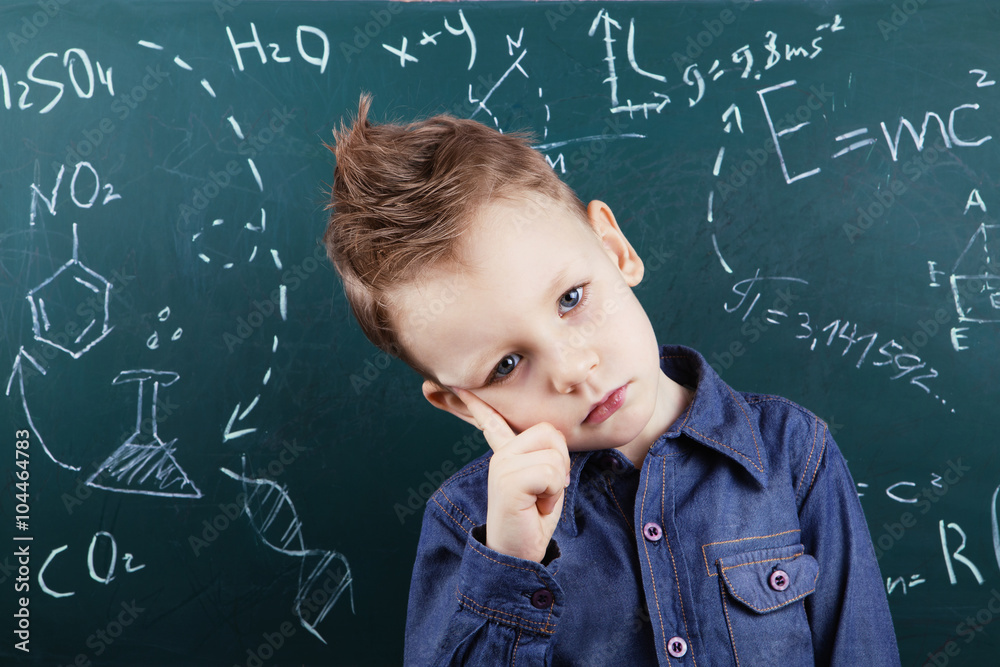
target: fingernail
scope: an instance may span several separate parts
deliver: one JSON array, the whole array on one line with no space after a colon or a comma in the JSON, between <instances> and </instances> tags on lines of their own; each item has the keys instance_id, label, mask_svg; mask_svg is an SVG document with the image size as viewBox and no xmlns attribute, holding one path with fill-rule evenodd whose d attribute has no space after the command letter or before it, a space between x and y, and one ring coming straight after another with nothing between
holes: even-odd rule
<instances>
[{"instance_id":1,"label":"fingernail","mask_svg":"<svg viewBox=\"0 0 1000 667\"><path fill-rule=\"evenodd\" d=\"M569 486L571 482L571 477L569 472L567 472L565 480L565 487Z\"/></svg>"}]
</instances>

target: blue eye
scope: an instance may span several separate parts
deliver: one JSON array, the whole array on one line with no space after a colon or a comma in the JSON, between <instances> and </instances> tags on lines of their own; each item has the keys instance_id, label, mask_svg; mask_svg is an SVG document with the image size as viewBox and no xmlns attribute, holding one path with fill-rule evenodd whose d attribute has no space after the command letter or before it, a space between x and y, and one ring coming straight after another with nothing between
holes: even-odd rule
<instances>
[{"instance_id":1,"label":"blue eye","mask_svg":"<svg viewBox=\"0 0 1000 667\"><path fill-rule=\"evenodd\" d=\"M490 385L506 380L515 369L522 358L519 354L511 353L502 358L493 371L486 384Z\"/></svg>"},{"instance_id":2,"label":"blue eye","mask_svg":"<svg viewBox=\"0 0 1000 667\"><path fill-rule=\"evenodd\" d=\"M583 287L576 287L561 296L558 303L560 311L560 314L564 314L579 305L583 297Z\"/></svg>"},{"instance_id":3,"label":"blue eye","mask_svg":"<svg viewBox=\"0 0 1000 667\"><path fill-rule=\"evenodd\" d=\"M521 356L517 354L510 354L501 359L495 370L495 375L499 377L504 377L510 374L514 369L521 358Z\"/></svg>"}]
</instances>

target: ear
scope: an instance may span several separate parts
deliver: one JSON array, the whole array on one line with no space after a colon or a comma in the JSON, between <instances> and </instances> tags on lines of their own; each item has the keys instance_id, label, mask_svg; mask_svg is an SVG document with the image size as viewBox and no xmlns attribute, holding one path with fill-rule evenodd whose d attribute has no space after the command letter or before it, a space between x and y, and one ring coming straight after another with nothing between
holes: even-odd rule
<instances>
[{"instance_id":1,"label":"ear","mask_svg":"<svg viewBox=\"0 0 1000 667\"><path fill-rule=\"evenodd\" d=\"M455 416L478 428L478 424L462 400L452 392L434 382L429 380L425 380L422 386L422 391L424 396L430 404Z\"/></svg>"},{"instance_id":2,"label":"ear","mask_svg":"<svg viewBox=\"0 0 1000 667\"><path fill-rule=\"evenodd\" d=\"M644 267L643 262L622 232L611 209L604 202L597 200L592 200L587 207L588 220L595 232L601 240L609 256L616 264L620 272L629 286L634 287L640 283L644 274Z\"/></svg>"}]
</instances>

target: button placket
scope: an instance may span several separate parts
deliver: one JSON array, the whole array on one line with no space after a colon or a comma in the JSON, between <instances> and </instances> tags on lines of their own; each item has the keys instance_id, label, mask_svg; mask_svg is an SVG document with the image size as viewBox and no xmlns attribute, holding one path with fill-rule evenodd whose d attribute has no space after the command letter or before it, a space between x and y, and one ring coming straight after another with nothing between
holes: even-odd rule
<instances>
[{"instance_id":1,"label":"button placket","mask_svg":"<svg viewBox=\"0 0 1000 667\"><path fill-rule=\"evenodd\" d=\"M687 589L686 572L683 562L679 565L675 562L672 537L676 535L673 523L675 488L672 484L674 461L671 457L649 456L644 463L637 502L636 525L641 527L640 553L645 548L646 557L641 559L646 591L646 601L651 613L655 602L659 621L653 628L661 658L679 660L690 652L690 647L685 637L697 632L697 625L689 625L696 620L685 611L687 596L681 594ZM656 572L655 579L651 571ZM674 664L686 664L682 661Z\"/></svg>"}]
</instances>

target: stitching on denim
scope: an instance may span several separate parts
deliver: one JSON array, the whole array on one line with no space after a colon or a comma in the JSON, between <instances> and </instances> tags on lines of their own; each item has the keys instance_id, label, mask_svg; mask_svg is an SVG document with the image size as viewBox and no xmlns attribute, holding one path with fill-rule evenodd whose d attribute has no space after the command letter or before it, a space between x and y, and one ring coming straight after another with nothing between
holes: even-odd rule
<instances>
[{"instance_id":1,"label":"stitching on denim","mask_svg":"<svg viewBox=\"0 0 1000 667\"><path fill-rule=\"evenodd\" d=\"M796 486L795 499L798 504L800 496L800 490L806 474L811 466L813 453L815 452L815 448L819 424L819 420L817 418L814 422L814 434L812 446L798 483Z\"/></svg>"},{"instance_id":2,"label":"stitching on denim","mask_svg":"<svg viewBox=\"0 0 1000 667\"><path fill-rule=\"evenodd\" d=\"M471 474L488 465L490 461L485 461L472 466L467 470L457 473L438 489L431 499L444 513L448 517L467 533L471 531L471 527L475 527L475 522L456 504L449 498L445 492L445 486L450 485L449 483L460 478ZM466 528L460 521L453 516L451 512L440 503L437 499L439 495L445 499L451 506L469 522L470 528Z\"/></svg>"},{"instance_id":3,"label":"stitching on denim","mask_svg":"<svg viewBox=\"0 0 1000 667\"><path fill-rule=\"evenodd\" d=\"M518 627L551 635L555 631L549 623L542 624L541 622L531 620L511 613L498 610L480 604L463 593L459 589L458 594L471 608L474 612L497 621L512 624ZM488 615L483 610L493 613Z\"/></svg>"},{"instance_id":4,"label":"stitching on denim","mask_svg":"<svg viewBox=\"0 0 1000 667\"><path fill-rule=\"evenodd\" d=\"M665 502L666 495L665 491L666 487L666 478L665 474L666 466L664 463L661 467L661 472L660 513L660 517L662 521L666 517Z\"/></svg>"},{"instance_id":5,"label":"stitching on denim","mask_svg":"<svg viewBox=\"0 0 1000 667\"><path fill-rule=\"evenodd\" d=\"M522 632L521 628L517 628L517 633L515 639L514 648L511 663L512 667L516 667L516 657L519 644L521 640Z\"/></svg>"},{"instance_id":6,"label":"stitching on denim","mask_svg":"<svg viewBox=\"0 0 1000 667\"><path fill-rule=\"evenodd\" d=\"M621 514L630 530L634 527L624 512L614 492L614 490L610 482L606 478L605 481L606 487L611 496L613 501L619 512Z\"/></svg>"},{"instance_id":7,"label":"stitching on denim","mask_svg":"<svg viewBox=\"0 0 1000 667\"><path fill-rule=\"evenodd\" d=\"M752 609L761 612L767 612L785 606L805 597L816 590L815 585L818 578L818 568L815 575L812 588L799 594L796 597L783 601L779 604L769 607L761 609L757 609L754 605L737 594L732 583L727 575L728 570L748 565L772 562L778 560L787 560L796 558L802 555L802 551L792 556L782 557L778 557L740 564L728 567L722 566L722 575L728 585L729 593L735 598L739 600Z\"/></svg>"},{"instance_id":8,"label":"stitching on denim","mask_svg":"<svg viewBox=\"0 0 1000 667\"><path fill-rule=\"evenodd\" d=\"M453 482L479 471L484 467L489 467L490 459L478 463L470 465L470 467L457 473L448 479L441 488Z\"/></svg>"},{"instance_id":9,"label":"stitching on denim","mask_svg":"<svg viewBox=\"0 0 1000 667\"><path fill-rule=\"evenodd\" d=\"M469 606L474 607L473 611L489 618L503 622L511 623L518 627L529 630L536 630L550 635L555 631L551 629L550 624L532 620L521 616L482 605L463 593L459 589L458 594ZM481 610L492 612L494 615L486 614ZM517 621L521 621L527 625L523 625ZM531 626L538 626L537 628L529 627Z\"/></svg>"},{"instance_id":10,"label":"stitching on denim","mask_svg":"<svg viewBox=\"0 0 1000 667\"><path fill-rule=\"evenodd\" d=\"M797 551L797 552L787 556L777 556L770 558L763 559L755 561L751 561L744 563L740 563L733 565L722 565L721 568L724 574L727 570L736 569L748 565L752 565L777 561L782 560L790 560L798 558L804 554L804 547L803 550Z\"/></svg>"},{"instance_id":11,"label":"stitching on denim","mask_svg":"<svg viewBox=\"0 0 1000 667\"><path fill-rule=\"evenodd\" d=\"M491 561L497 564L514 569L525 571L531 573L537 577L538 573L532 569L504 563L491 557L487 554L482 552L475 544L470 542L469 545L474 552Z\"/></svg>"},{"instance_id":12,"label":"stitching on denim","mask_svg":"<svg viewBox=\"0 0 1000 667\"><path fill-rule=\"evenodd\" d=\"M814 577L813 588L803 592L795 597L784 601L776 605L762 609L758 609L749 602L735 593L732 589L732 585L724 570L723 576L729 585L729 593L735 598L739 600L752 609L764 613L785 606L801 599L815 591L815 583L816 579Z\"/></svg>"},{"instance_id":13,"label":"stitching on denim","mask_svg":"<svg viewBox=\"0 0 1000 667\"><path fill-rule=\"evenodd\" d=\"M720 594L722 601L724 612L727 622L727 627L730 637L734 655L737 667L739 667L740 663L733 627L728 610L727 597L725 588L720 579Z\"/></svg>"},{"instance_id":14,"label":"stitching on denim","mask_svg":"<svg viewBox=\"0 0 1000 667\"><path fill-rule=\"evenodd\" d=\"M548 609L548 614L545 620L545 626L548 627L553 624L550 623L552 617L553 611L555 608L555 597L553 593L552 600L553 600Z\"/></svg>"},{"instance_id":15,"label":"stitching on denim","mask_svg":"<svg viewBox=\"0 0 1000 667\"><path fill-rule=\"evenodd\" d=\"M707 440L708 440L731 451L735 454L745 459L749 464L762 473L765 471L762 466L755 463L751 458L731 447L711 438L704 434L696 430L692 427L686 427L692 432Z\"/></svg>"},{"instance_id":16,"label":"stitching on denim","mask_svg":"<svg viewBox=\"0 0 1000 667\"><path fill-rule=\"evenodd\" d=\"M810 482L809 488L806 492L810 491L814 483L825 451L827 425L822 421L823 427L822 440L823 444L817 459L812 478Z\"/></svg>"},{"instance_id":17,"label":"stitching on denim","mask_svg":"<svg viewBox=\"0 0 1000 667\"><path fill-rule=\"evenodd\" d=\"M465 520L469 522L470 526L475 526L475 522L456 504L451 500L443 490L440 490L440 495L452 505L458 513L462 515L465 519Z\"/></svg>"},{"instance_id":18,"label":"stitching on denim","mask_svg":"<svg viewBox=\"0 0 1000 667\"><path fill-rule=\"evenodd\" d=\"M702 546L703 558L708 576L712 577L717 576L717 573L713 573L708 562L707 557L706 547L721 544L727 544L745 541L770 538L801 531L800 529L792 529L768 535L758 536L752 536L730 540L707 543Z\"/></svg>"},{"instance_id":19,"label":"stitching on denim","mask_svg":"<svg viewBox=\"0 0 1000 667\"><path fill-rule=\"evenodd\" d=\"M663 531L663 538L668 550L675 579L679 604L680 604L682 620L684 624L685 635L690 646L690 632L688 627L679 578L675 561L670 544L670 540L665 531ZM661 507L661 516L664 516L662 508L662 504L666 494L665 491L666 486L665 473L666 466L661 466L662 476ZM692 652L692 661L697 665L693 651ZM664 632L664 640L666 640Z\"/></svg>"},{"instance_id":20,"label":"stitching on denim","mask_svg":"<svg viewBox=\"0 0 1000 667\"><path fill-rule=\"evenodd\" d=\"M795 408L801 412L809 412L803 408L803 407L792 401L780 396L763 394L759 394L751 398L744 398L748 404L754 404L764 402L781 402Z\"/></svg>"},{"instance_id":21,"label":"stitching on denim","mask_svg":"<svg viewBox=\"0 0 1000 667\"><path fill-rule=\"evenodd\" d=\"M754 442L756 453L757 451L758 465L758 470L764 473L759 445L754 434L753 426L749 416L743 408L733 390L726 385L727 390L730 394L734 402L738 405L746 420L751 433L751 436Z\"/></svg>"},{"instance_id":22,"label":"stitching on denim","mask_svg":"<svg viewBox=\"0 0 1000 667\"><path fill-rule=\"evenodd\" d=\"M433 502L437 505L448 518L454 522L467 534L469 534L471 529L467 529L463 524L450 514L446 508L439 502L436 497L432 497Z\"/></svg>"},{"instance_id":23,"label":"stitching on denim","mask_svg":"<svg viewBox=\"0 0 1000 667\"><path fill-rule=\"evenodd\" d=\"M667 652L666 639L662 613L660 606L658 593L655 582L655 578L649 553L649 547L648 540L643 539L643 544L649 570L657 612L663 644L663 652L665 656L670 656ZM645 501L648 490L649 482L649 476L647 473L643 494L642 507L645 508ZM670 664L669 657L667 657L668 665Z\"/></svg>"},{"instance_id":24,"label":"stitching on denim","mask_svg":"<svg viewBox=\"0 0 1000 667\"><path fill-rule=\"evenodd\" d=\"M762 395L758 394L751 398L744 398L748 405L753 405L766 402L780 402L792 408L801 415L811 419L817 417L807 409L796 403L783 397L770 395Z\"/></svg>"}]
</instances>

